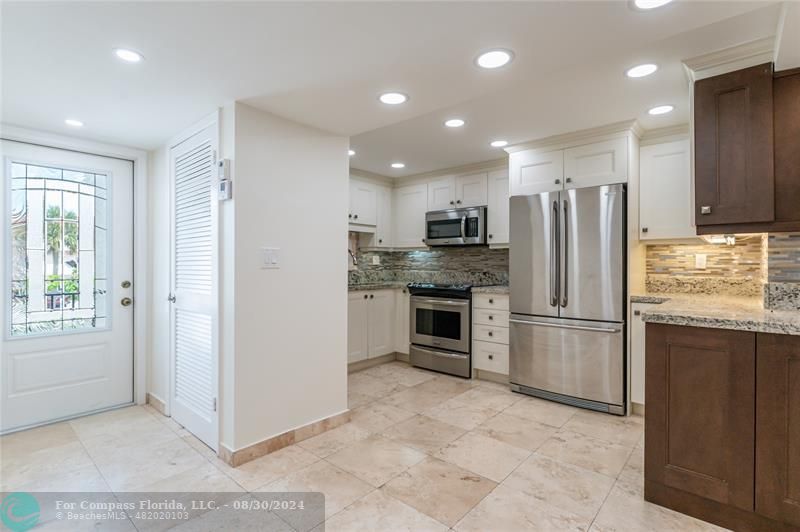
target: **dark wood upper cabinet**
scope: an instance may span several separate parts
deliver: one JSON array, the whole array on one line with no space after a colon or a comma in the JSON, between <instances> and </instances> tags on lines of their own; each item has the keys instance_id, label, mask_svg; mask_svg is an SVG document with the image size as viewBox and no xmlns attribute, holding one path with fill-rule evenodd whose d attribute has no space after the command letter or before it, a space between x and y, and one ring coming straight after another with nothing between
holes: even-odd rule
<instances>
[{"instance_id":1,"label":"dark wood upper cabinet","mask_svg":"<svg viewBox=\"0 0 800 532\"><path fill-rule=\"evenodd\" d=\"M757 340L758 352L756 386L757 390L756 429L756 479L755 504L757 512L770 518L800 528L800 336L759 334Z\"/></svg>"},{"instance_id":2,"label":"dark wood upper cabinet","mask_svg":"<svg viewBox=\"0 0 800 532\"><path fill-rule=\"evenodd\" d=\"M773 65L769 63L697 81L694 88L695 172L696 223L698 227L712 225L771 222L775 219L775 184L773 154Z\"/></svg>"}]
</instances>

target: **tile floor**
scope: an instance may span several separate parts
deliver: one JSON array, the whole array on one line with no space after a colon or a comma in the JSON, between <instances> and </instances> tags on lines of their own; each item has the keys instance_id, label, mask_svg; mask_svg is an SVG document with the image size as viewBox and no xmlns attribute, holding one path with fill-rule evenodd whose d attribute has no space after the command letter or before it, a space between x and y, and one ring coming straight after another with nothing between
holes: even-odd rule
<instances>
[{"instance_id":1,"label":"tile floor","mask_svg":"<svg viewBox=\"0 0 800 532\"><path fill-rule=\"evenodd\" d=\"M236 468L229 467L187 431L148 407L129 407L0 438L0 491L202 491L235 492L320 491L326 495L325 530L398 530L515 531L523 530L662 531L721 530L714 526L643 501L643 420L639 417L621 418L593 413L516 394L499 385L482 381L468 381L416 369L396 361L349 375L350 423ZM287 520L273 514L222 522L220 512L209 512L180 525L180 530L294 530ZM324 526L320 523L302 523L301 529ZM130 528L118 523L116 530L136 530L129 521Z\"/></svg>"}]
</instances>

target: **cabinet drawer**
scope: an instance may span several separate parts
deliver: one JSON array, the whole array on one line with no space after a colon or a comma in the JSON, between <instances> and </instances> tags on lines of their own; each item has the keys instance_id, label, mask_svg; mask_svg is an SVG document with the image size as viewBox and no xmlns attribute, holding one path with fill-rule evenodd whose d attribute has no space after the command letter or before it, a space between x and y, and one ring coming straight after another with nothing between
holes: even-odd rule
<instances>
[{"instance_id":1,"label":"cabinet drawer","mask_svg":"<svg viewBox=\"0 0 800 532\"><path fill-rule=\"evenodd\" d=\"M493 294L479 293L474 295L473 299L475 308L503 310L509 310L509 299L508 295L502 294Z\"/></svg>"},{"instance_id":2,"label":"cabinet drawer","mask_svg":"<svg viewBox=\"0 0 800 532\"><path fill-rule=\"evenodd\" d=\"M477 340L473 342L473 368L480 370L484 370L505 375L508 375L509 359L509 349L507 345L485 342Z\"/></svg>"},{"instance_id":3,"label":"cabinet drawer","mask_svg":"<svg viewBox=\"0 0 800 532\"><path fill-rule=\"evenodd\" d=\"M500 327L508 327L509 313L508 311L476 308L473 315L474 324L479 325L488 325Z\"/></svg>"},{"instance_id":4,"label":"cabinet drawer","mask_svg":"<svg viewBox=\"0 0 800 532\"><path fill-rule=\"evenodd\" d=\"M508 345L509 341L509 328L484 325L473 325L473 331L474 339L476 340L504 344Z\"/></svg>"}]
</instances>

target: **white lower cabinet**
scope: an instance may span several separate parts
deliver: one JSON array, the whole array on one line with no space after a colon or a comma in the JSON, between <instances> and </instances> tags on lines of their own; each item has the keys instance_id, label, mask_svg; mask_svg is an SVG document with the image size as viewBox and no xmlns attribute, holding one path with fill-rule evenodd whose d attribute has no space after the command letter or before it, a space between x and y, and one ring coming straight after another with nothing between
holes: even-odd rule
<instances>
[{"instance_id":1,"label":"white lower cabinet","mask_svg":"<svg viewBox=\"0 0 800 532\"><path fill-rule=\"evenodd\" d=\"M631 303L631 369L630 373L631 385L631 402L643 405L645 401L645 349L646 345L645 336L645 323L642 318L641 313L652 306L654 304L640 303Z\"/></svg>"},{"instance_id":2,"label":"white lower cabinet","mask_svg":"<svg viewBox=\"0 0 800 532\"><path fill-rule=\"evenodd\" d=\"M360 292L350 292L348 298L348 362L350 363L391 353L394 351L395 307L395 290L388 289Z\"/></svg>"},{"instance_id":3,"label":"white lower cabinet","mask_svg":"<svg viewBox=\"0 0 800 532\"><path fill-rule=\"evenodd\" d=\"M497 374L508 375L509 371L509 326L508 295L502 294L486 294L478 293L473 296L473 323L472 364L474 369L492 372Z\"/></svg>"}]
</instances>

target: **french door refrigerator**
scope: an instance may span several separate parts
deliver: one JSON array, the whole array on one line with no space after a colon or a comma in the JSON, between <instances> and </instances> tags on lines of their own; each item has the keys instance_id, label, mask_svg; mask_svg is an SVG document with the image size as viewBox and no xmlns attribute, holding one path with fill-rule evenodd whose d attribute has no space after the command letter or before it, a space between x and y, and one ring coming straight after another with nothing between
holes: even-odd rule
<instances>
[{"instance_id":1,"label":"french door refrigerator","mask_svg":"<svg viewBox=\"0 0 800 532\"><path fill-rule=\"evenodd\" d=\"M626 221L626 189L623 183L510 198L510 378L512 390L585 408L622 415L626 413L625 373Z\"/></svg>"}]
</instances>

